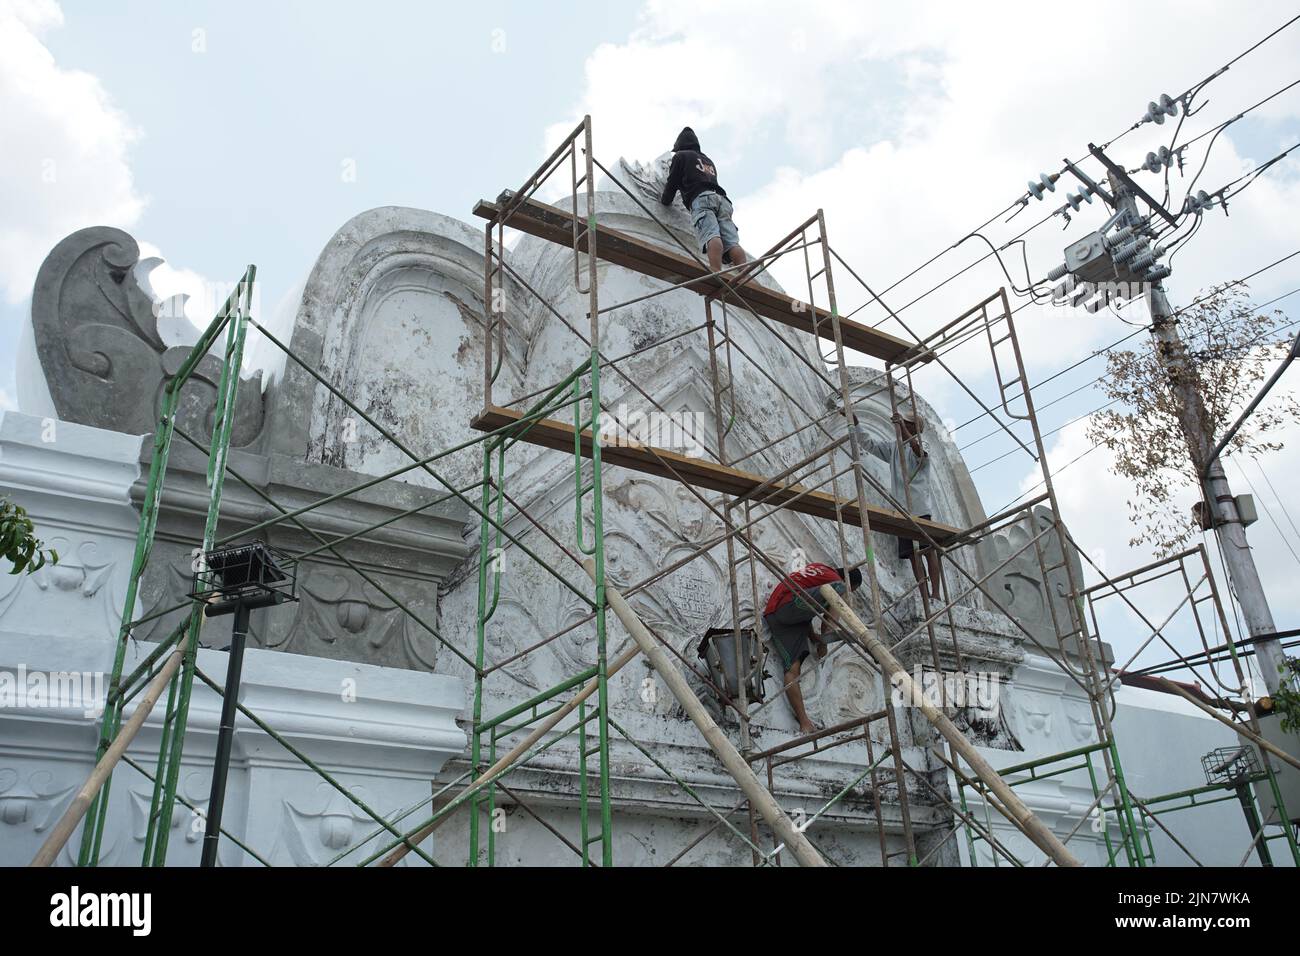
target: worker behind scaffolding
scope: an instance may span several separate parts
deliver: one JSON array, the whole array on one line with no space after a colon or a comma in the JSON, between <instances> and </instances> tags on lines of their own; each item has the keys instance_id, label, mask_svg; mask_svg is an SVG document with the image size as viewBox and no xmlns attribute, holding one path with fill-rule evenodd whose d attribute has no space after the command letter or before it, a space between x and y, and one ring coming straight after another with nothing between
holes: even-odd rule
<instances>
[{"instance_id":1,"label":"worker behind scaffolding","mask_svg":"<svg viewBox=\"0 0 1300 956\"><path fill-rule=\"evenodd\" d=\"M814 649L818 660L824 659L831 641L845 639L819 592L820 585L829 584L842 596L861 586L862 575L858 569L850 570L846 585L844 569L811 562L791 570L773 589L764 609L764 619L770 644L783 663L786 695L803 734L814 733L819 729L806 712L799 681L803 662Z\"/></svg>"},{"instance_id":2,"label":"worker behind scaffolding","mask_svg":"<svg viewBox=\"0 0 1300 956\"><path fill-rule=\"evenodd\" d=\"M891 442L873 437L853 415L853 426L861 453L870 454L887 462L890 467L890 493L898 509L919 518L931 519L933 514L932 471L928 443L921 438L923 424L919 418L909 418L896 413L893 417L897 441ZM921 542L919 548L911 537L898 537L898 557L909 562L919 590L924 594L928 583L931 600L941 601L941 570L939 552L928 542Z\"/></svg>"}]
</instances>

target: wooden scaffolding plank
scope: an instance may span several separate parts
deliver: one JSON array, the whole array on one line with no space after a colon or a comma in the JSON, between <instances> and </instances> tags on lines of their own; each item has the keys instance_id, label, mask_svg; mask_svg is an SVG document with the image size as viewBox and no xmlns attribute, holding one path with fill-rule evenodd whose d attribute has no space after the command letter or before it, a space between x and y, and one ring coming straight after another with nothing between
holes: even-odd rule
<instances>
[{"instance_id":1,"label":"wooden scaffolding plank","mask_svg":"<svg viewBox=\"0 0 1300 956\"><path fill-rule=\"evenodd\" d=\"M691 282L687 287L704 294L721 294L726 289L719 278L709 276L708 268L682 255L604 225L596 225L598 258L673 284ZM834 334L829 310L813 307L774 290L752 283L737 287L720 301L732 303L738 298L756 313L795 329L833 341ZM567 211L529 198L515 205L508 217L507 226L559 244L573 246L575 218ZM913 348L915 344L846 318L840 318L842 340L845 346L886 361L895 361ZM474 207L474 215L490 221L498 221L511 194L503 193L496 203L481 199ZM586 252L585 223L580 223L579 250Z\"/></svg>"},{"instance_id":2,"label":"wooden scaffolding plank","mask_svg":"<svg viewBox=\"0 0 1300 956\"><path fill-rule=\"evenodd\" d=\"M837 501L833 495L818 490L806 491L801 484L769 483L760 476L691 456L630 442L622 444L601 444L602 464L625 467L647 474L683 480L695 486L739 497L751 496L758 502L787 507L791 510L834 521ZM575 446L574 426L550 419L541 419L529 426L527 422L520 425L518 437L523 441L572 454ZM868 507L869 524L873 531L919 540L921 536L912 520L892 509ZM481 431L492 431L520 422L522 412L492 405L471 421L474 428ZM956 535L959 529L917 517L914 521L935 541L942 542ZM840 512L845 523L860 526L860 513L855 500L839 499ZM591 458L592 433L585 429L581 435L581 452L584 457Z\"/></svg>"}]
</instances>

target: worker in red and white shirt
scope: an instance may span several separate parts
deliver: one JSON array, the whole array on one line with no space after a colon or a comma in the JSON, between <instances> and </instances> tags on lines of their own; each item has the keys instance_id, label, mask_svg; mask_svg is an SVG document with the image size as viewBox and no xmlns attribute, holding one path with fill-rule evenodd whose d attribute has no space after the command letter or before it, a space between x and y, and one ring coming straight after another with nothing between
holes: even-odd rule
<instances>
[{"instance_id":1,"label":"worker in red and white shirt","mask_svg":"<svg viewBox=\"0 0 1300 956\"><path fill-rule=\"evenodd\" d=\"M787 696L802 733L810 734L818 729L806 712L799 683L802 661L808 656L816 642L818 660L827 653L826 630L824 618L820 635L814 632L813 621L827 613L825 603L818 590L824 584L829 584L842 596L861 586L861 573L858 569L850 570L846 589L843 568L836 568L820 563L811 563L792 571L775 586L762 613L771 644L776 650L785 668L784 683Z\"/></svg>"}]
</instances>

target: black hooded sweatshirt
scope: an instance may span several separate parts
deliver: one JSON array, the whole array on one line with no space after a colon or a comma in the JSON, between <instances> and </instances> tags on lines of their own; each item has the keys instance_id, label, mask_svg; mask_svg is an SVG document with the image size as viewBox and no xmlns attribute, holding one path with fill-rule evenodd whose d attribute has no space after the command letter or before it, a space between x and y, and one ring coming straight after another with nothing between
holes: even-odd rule
<instances>
[{"instance_id":1,"label":"black hooded sweatshirt","mask_svg":"<svg viewBox=\"0 0 1300 956\"><path fill-rule=\"evenodd\" d=\"M700 193L710 191L726 196L725 190L718 184L716 168L710 159L701 152L698 139L690 127L685 127L678 136L673 148L674 153L666 185L660 201L665 205L670 205L679 189L685 206L689 212L693 202Z\"/></svg>"}]
</instances>

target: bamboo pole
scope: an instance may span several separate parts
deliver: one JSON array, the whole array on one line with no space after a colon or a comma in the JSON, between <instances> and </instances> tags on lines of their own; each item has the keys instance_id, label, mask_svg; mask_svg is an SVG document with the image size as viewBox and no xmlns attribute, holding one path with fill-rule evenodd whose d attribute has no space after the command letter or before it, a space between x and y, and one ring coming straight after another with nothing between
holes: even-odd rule
<instances>
[{"instance_id":1,"label":"bamboo pole","mask_svg":"<svg viewBox=\"0 0 1300 956\"><path fill-rule=\"evenodd\" d=\"M597 690L597 677L592 677L575 696L542 722L522 741L494 763L489 769L443 808L442 815L409 837L406 842L394 848L378 865L385 867L393 866L410 851L411 845L420 843L429 836L451 816L450 810L480 791L499 777L528 750ZM640 653L640 648L633 644L610 663L606 677L612 676Z\"/></svg>"},{"instance_id":2,"label":"bamboo pole","mask_svg":"<svg viewBox=\"0 0 1300 956\"><path fill-rule=\"evenodd\" d=\"M1168 690L1179 695L1209 715L1232 729L1245 739L1251 742L1295 768L1300 770L1300 760L1241 725L1223 716L1175 683L1161 676L1157 676L1156 680Z\"/></svg>"},{"instance_id":3,"label":"bamboo pole","mask_svg":"<svg viewBox=\"0 0 1300 956\"><path fill-rule=\"evenodd\" d=\"M866 626L829 585L821 585L820 591L834 617L857 637L880 666L887 682L900 684L908 700L915 702L926 718L945 738L1012 815L1018 828L1059 866L1081 866L1080 861L1070 853L1054 832L1039 820L1001 776L942 712L927 702L920 688L888 649Z\"/></svg>"},{"instance_id":4,"label":"bamboo pole","mask_svg":"<svg viewBox=\"0 0 1300 956\"><path fill-rule=\"evenodd\" d=\"M142 726L169 682L175 674L183 659L182 649L176 648L146 690L137 708L92 771L88 779L71 803L31 862L31 867L45 867L53 865L55 859L84 817L91 803Z\"/></svg>"},{"instance_id":5,"label":"bamboo pole","mask_svg":"<svg viewBox=\"0 0 1300 956\"><path fill-rule=\"evenodd\" d=\"M791 850L802 866L828 866L822 856L790 819L772 795L761 783L744 757L737 751L700 702L670 658L618 591L607 584L604 589L608 603L654 668L700 731L757 811ZM594 566L588 561L583 565L594 579Z\"/></svg>"}]
</instances>

